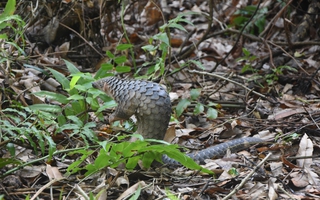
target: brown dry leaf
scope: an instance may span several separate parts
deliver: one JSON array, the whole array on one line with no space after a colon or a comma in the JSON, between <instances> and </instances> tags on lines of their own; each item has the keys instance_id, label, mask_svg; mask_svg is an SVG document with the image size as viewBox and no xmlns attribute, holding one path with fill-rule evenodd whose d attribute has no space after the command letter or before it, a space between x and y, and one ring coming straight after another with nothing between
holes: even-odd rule
<instances>
[{"instance_id":1,"label":"brown dry leaf","mask_svg":"<svg viewBox=\"0 0 320 200\"><path fill-rule=\"evenodd\" d=\"M31 180L29 181L33 182L35 178L39 177L44 170L45 170L45 166L43 165L39 166L27 166L23 168L20 172L20 176L25 180Z\"/></svg>"},{"instance_id":2,"label":"brown dry leaf","mask_svg":"<svg viewBox=\"0 0 320 200\"><path fill-rule=\"evenodd\" d=\"M176 137L175 125L173 125L168 128L164 137L164 141L171 143Z\"/></svg>"},{"instance_id":3,"label":"brown dry leaf","mask_svg":"<svg viewBox=\"0 0 320 200\"><path fill-rule=\"evenodd\" d=\"M61 58L67 58L67 53L69 52L70 46L70 42L66 42L64 43L58 47L56 47L56 56L61 56Z\"/></svg>"},{"instance_id":4,"label":"brown dry leaf","mask_svg":"<svg viewBox=\"0 0 320 200\"><path fill-rule=\"evenodd\" d=\"M116 183L118 187L123 186L124 186L128 187L130 184L127 176L121 176L116 179Z\"/></svg>"},{"instance_id":5,"label":"brown dry leaf","mask_svg":"<svg viewBox=\"0 0 320 200\"><path fill-rule=\"evenodd\" d=\"M286 165L292 169L297 168L299 167L295 165L289 161L283 156L281 156L282 163L285 165Z\"/></svg>"},{"instance_id":6,"label":"brown dry leaf","mask_svg":"<svg viewBox=\"0 0 320 200\"><path fill-rule=\"evenodd\" d=\"M268 190L269 188L268 194L269 200L276 200L278 197L278 195L276 191L278 190L277 184L275 184L275 181L278 179L274 178L270 178L268 182Z\"/></svg>"},{"instance_id":7,"label":"brown dry leaf","mask_svg":"<svg viewBox=\"0 0 320 200\"><path fill-rule=\"evenodd\" d=\"M190 133L195 131L195 129L191 128L188 128L184 129L177 129L175 132L177 138L185 138L183 137L187 138L190 138Z\"/></svg>"},{"instance_id":8,"label":"brown dry leaf","mask_svg":"<svg viewBox=\"0 0 320 200\"><path fill-rule=\"evenodd\" d=\"M183 41L181 38L171 38L170 43L171 41L171 46L176 47L180 47L182 45Z\"/></svg>"},{"instance_id":9,"label":"brown dry leaf","mask_svg":"<svg viewBox=\"0 0 320 200\"><path fill-rule=\"evenodd\" d=\"M154 2L149 1L147 5L145 6L144 10L141 15L142 19L142 20L140 21L149 26L154 24L161 20L161 13L158 9Z\"/></svg>"},{"instance_id":10,"label":"brown dry leaf","mask_svg":"<svg viewBox=\"0 0 320 200\"><path fill-rule=\"evenodd\" d=\"M299 148L298 152L296 156L299 157L304 157L312 156L313 152L313 144L311 140L310 140L306 134L304 134L304 135L301 139L299 146ZM309 168L311 166L312 162L312 158L308 158L304 159L298 159L297 162L297 166L301 167L302 168Z\"/></svg>"},{"instance_id":11,"label":"brown dry leaf","mask_svg":"<svg viewBox=\"0 0 320 200\"><path fill-rule=\"evenodd\" d=\"M305 109L301 108L297 109L285 109L278 112L273 115L268 116L268 119L279 120L283 118L291 116L297 114L304 113L306 112Z\"/></svg>"},{"instance_id":12,"label":"brown dry leaf","mask_svg":"<svg viewBox=\"0 0 320 200\"><path fill-rule=\"evenodd\" d=\"M267 197L266 189L266 185L259 182L247 182L249 183L245 184L246 192L238 196L239 197L242 199L252 199L256 200L265 199L266 195Z\"/></svg>"},{"instance_id":13,"label":"brown dry leaf","mask_svg":"<svg viewBox=\"0 0 320 200\"><path fill-rule=\"evenodd\" d=\"M46 173L50 180L59 180L63 179L63 177L58 168L56 167L52 167L51 165L47 164L46 167Z\"/></svg>"},{"instance_id":14,"label":"brown dry leaf","mask_svg":"<svg viewBox=\"0 0 320 200\"><path fill-rule=\"evenodd\" d=\"M309 183L314 186L319 186L320 184L319 175L313 171L312 170L314 169L310 168L306 168L305 170L308 174Z\"/></svg>"},{"instance_id":15,"label":"brown dry leaf","mask_svg":"<svg viewBox=\"0 0 320 200\"><path fill-rule=\"evenodd\" d=\"M291 180L294 185L295 186L299 188L303 188L307 186L308 185L309 185L308 175L304 172L300 170L298 171L296 171L290 174L290 178L291 176L292 178Z\"/></svg>"},{"instance_id":16,"label":"brown dry leaf","mask_svg":"<svg viewBox=\"0 0 320 200\"><path fill-rule=\"evenodd\" d=\"M274 177L277 177L282 174L282 164L284 163L280 162L274 162L270 163L270 168L272 173Z\"/></svg>"},{"instance_id":17,"label":"brown dry leaf","mask_svg":"<svg viewBox=\"0 0 320 200\"><path fill-rule=\"evenodd\" d=\"M259 132L258 131L259 138L260 138L267 141L275 138L275 137L277 133L275 132L271 132L268 130L264 130Z\"/></svg>"},{"instance_id":18,"label":"brown dry leaf","mask_svg":"<svg viewBox=\"0 0 320 200\"><path fill-rule=\"evenodd\" d=\"M60 83L56 81L56 80L52 78L48 78L47 80L43 81L41 85L44 90L52 91L53 92L57 91L57 87L61 86L60 85ZM56 103L58 103L57 101Z\"/></svg>"},{"instance_id":19,"label":"brown dry leaf","mask_svg":"<svg viewBox=\"0 0 320 200\"><path fill-rule=\"evenodd\" d=\"M235 177L233 176L229 173L228 174L228 170L233 166L231 165L236 163L234 162L224 162L224 164L222 163L216 163L218 164L224 168L224 169L223 173L219 176L218 180L222 181L233 178Z\"/></svg>"},{"instance_id":20,"label":"brown dry leaf","mask_svg":"<svg viewBox=\"0 0 320 200\"><path fill-rule=\"evenodd\" d=\"M138 182L129 188L118 197L117 200L121 200L126 198L132 195L137 190L139 186L142 188L146 186L146 183L144 181L140 181Z\"/></svg>"}]
</instances>

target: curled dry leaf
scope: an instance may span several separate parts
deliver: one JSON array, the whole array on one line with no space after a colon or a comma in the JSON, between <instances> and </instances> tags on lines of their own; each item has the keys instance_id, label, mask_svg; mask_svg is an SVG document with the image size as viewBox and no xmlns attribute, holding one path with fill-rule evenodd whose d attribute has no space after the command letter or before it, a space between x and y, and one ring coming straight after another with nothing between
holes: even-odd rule
<instances>
[{"instance_id":1,"label":"curled dry leaf","mask_svg":"<svg viewBox=\"0 0 320 200\"><path fill-rule=\"evenodd\" d=\"M129 188L118 197L117 200L121 200L126 198L127 197L128 197L136 192L139 187L143 188L144 186L145 188L146 184L144 181L139 181L139 182L135 184Z\"/></svg>"},{"instance_id":2,"label":"curled dry leaf","mask_svg":"<svg viewBox=\"0 0 320 200\"><path fill-rule=\"evenodd\" d=\"M306 134L305 133L301 140L299 145L299 149L297 155L295 156L300 157L306 156L304 157L312 156L313 152L313 144L311 140L310 140ZM297 166L301 167L302 168L309 168L311 166L312 162L312 158L307 158L303 159L298 159L297 162Z\"/></svg>"},{"instance_id":3,"label":"curled dry leaf","mask_svg":"<svg viewBox=\"0 0 320 200\"><path fill-rule=\"evenodd\" d=\"M117 178L116 183L118 187L123 186L129 187L127 186L129 186L129 182L128 177L124 176L121 176Z\"/></svg>"},{"instance_id":4,"label":"curled dry leaf","mask_svg":"<svg viewBox=\"0 0 320 200\"><path fill-rule=\"evenodd\" d=\"M269 191L268 192L268 196L270 200L276 200L278 197L278 195L276 191L278 190L277 184L275 183L276 179L277 178L270 178L268 182L268 187Z\"/></svg>"},{"instance_id":5,"label":"curled dry leaf","mask_svg":"<svg viewBox=\"0 0 320 200\"><path fill-rule=\"evenodd\" d=\"M63 177L58 168L56 167L52 167L51 165L47 164L46 167L46 173L49 179L52 180L59 180L63 179Z\"/></svg>"}]
</instances>

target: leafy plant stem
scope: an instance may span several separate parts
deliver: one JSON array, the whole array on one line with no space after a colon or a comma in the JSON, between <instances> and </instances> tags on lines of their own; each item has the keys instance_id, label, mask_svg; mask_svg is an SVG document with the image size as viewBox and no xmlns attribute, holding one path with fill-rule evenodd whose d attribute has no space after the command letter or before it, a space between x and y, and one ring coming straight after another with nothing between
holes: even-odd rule
<instances>
[{"instance_id":1,"label":"leafy plant stem","mask_svg":"<svg viewBox=\"0 0 320 200\"><path fill-rule=\"evenodd\" d=\"M48 158L51 155L47 155L40 158L36 159L35 159L31 161L24 163L16 167L9 170L0 176L0 178L2 178L20 169L24 167L40 161L42 161ZM67 149L54 152L53 155L53 156L59 154L68 153L74 151L80 150L87 149L87 147L81 147L79 148ZM99 145L94 145L96 146L90 146L90 148L95 149L95 148L99 148Z\"/></svg>"}]
</instances>

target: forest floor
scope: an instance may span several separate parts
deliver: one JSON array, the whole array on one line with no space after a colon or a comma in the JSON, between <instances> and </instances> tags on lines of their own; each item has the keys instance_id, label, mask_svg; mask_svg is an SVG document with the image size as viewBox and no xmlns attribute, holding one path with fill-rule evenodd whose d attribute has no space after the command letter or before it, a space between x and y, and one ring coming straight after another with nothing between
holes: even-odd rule
<instances>
[{"instance_id":1,"label":"forest floor","mask_svg":"<svg viewBox=\"0 0 320 200\"><path fill-rule=\"evenodd\" d=\"M320 199L320 128L318 123L320 119L320 34L319 1L295 1L289 0L274 1L266 0L180 1L172 0L146 1L67 1L32 1L17 1L15 13L24 20L26 24L19 24L15 18L11 19L12 26L4 24L5 18L0 18L0 24L8 27L2 30L13 40L2 38L0 64L1 104L0 117L0 195L1 199L183 199ZM122 144L124 132L133 132L127 128L132 126L129 121L103 125L97 118L94 105L97 96L87 83L107 74L113 74L123 78L142 78L163 84L169 92L173 109L171 122L165 137L167 141L194 151L230 141L236 138L258 137L266 141L236 153L227 152L223 158L209 159L201 166L213 172L212 174L183 167L153 166L148 169L138 166L128 170L128 163L98 166L96 162L109 142ZM0 10L5 10L4 5L0 2ZM88 170L93 168L95 173L88 174ZM82 84L77 80L91 80ZM108 108L115 106L111 102Z\"/></svg>"}]
</instances>

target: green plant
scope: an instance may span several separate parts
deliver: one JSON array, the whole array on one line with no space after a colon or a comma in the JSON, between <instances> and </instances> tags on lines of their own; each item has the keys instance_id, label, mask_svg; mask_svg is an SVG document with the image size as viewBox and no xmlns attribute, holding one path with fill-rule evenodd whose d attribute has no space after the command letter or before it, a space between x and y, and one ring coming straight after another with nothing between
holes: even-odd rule
<instances>
[{"instance_id":1,"label":"green plant","mask_svg":"<svg viewBox=\"0 0 320 200\"><path fill-rule=\"evenodd\" d=\"M249 51L245 48L242 49L244 56L241 57L236 60L239 62L244 62L244 64L241 70L241 73L245 73L249 72L253 73L253 76L248 80L254 80L256 83L258 79L262 79L266 81L268 85L272 85L276 82L278 81L279 76L283 74L283 70L287 70L295 72L297 72L297 70L289 66L279 66L275 68L271 69L272 73L270 73L265 76L260 76L258 70L252 67L256 61L257 57L255 55L251 55L251 52ZM262 87L263 87L260 83L259 85Z\"/></svg>"},{"instance_id":2,"label":"green plant","mask_svg":"<svg viewBox=\"0 0 320 200\"><path fill-rule=\"evenodd\" d=\"M179 117L183 112L190 104L194 102L196 104L194 110L193 114L196 115L198 115L204 112L206 107L206 114L208 119L213 119L217 118L218 112L214 107L218 104L211 102L210 103L205 105L200 102L199 99L199 98L201 94L201 89L192 89L190 93L190 98L186 99L181 99L176 108L176 117Z\"/></svg>"},{"instance_id":3,"label":"green plant","mask_svg":"<svg viewBox=\"0 0 320 200\"><path fill-rule=\"evenodd\" d=\"M283 70L287 70L295 72L297 72L297 70L296 69L289 66L279 66L277 67L272 69L272 73L266 75L265 77L266 81L269 84L267 85L272 85L276 82L277 82L279 78L280 77L278 76L283 74Z\"/></svg>"},{"instance_id":4,"label":"green plant","mask_svg":"<svg viewBox=\"0 0 320 200\"><path fill-rule=\"evenodd\" d=\"M252 67L252 64L256 61L257 57L255 55L251 55L251 52L246 49L247 48L242 48L242 49L244 56L237 59L236 61L239 62L244 62L244 64L242 68L241 73L251 72L255 73L258 71Z\"/></svg>"},{"instance_id":5,"label":"green plant","mask_svg":"<svg viewBox=\"0 0 320 200\"><path fill-rule=\"evenodd\" d=\"M63 89L68 93L68 96L53 92L43 91L32 93L37 96L44 97L59 102L61 106L50 104L37 104L29 106L30 109L43 113L56 116L57 121L57 125L55 133L59 133L68 130L72 130L71 136L76 134L81 136L88 146L87 138L91 141L96 141L97 138L91 128L96 126L94 122L89 122L89 115L87 111L90 107L93 110L100 112L107 108L113 107L116 105L114 101L103 92L93 88L91 83L95 80L89 73L81 73L72 63L65 61L70 74L71 79L70 80L58 71L51 69L49 69L58 82L62 85ZM100 106L97 100L96 96L100 96L105 102L103 106ZM97 117L102 117L102 113Z\"/></svg>"},{"instance_id":6,"label":"green plant","mask_svg":"<svg viewBox=\"0 0 320 200\"><path fill-rule=\"evenodd\" d=\"M114 72L121 73L130 72L131 70L130 66L126 66L125 64L127 60L126 56L122 55L121 54L121 53L125 54L123 52L133 47L132 46L131 44L120 44L116 47L116 51L120 51L120 56L117 56L112 53L109 51L106 52L106 54L109 59L110 60L106 63L103 63L100 68L97 72L94 78L97 79L102 78L113 75Z\"/></svg>"},{"instance_id":7,"label":"green plant","mask_svg":"<svg viewBox=\"0 0 320 200\"><path fill-rule=\"evenodd\" d=\"M241 28L243 27L246 22L247 22L254 13L257 8L258 7L254 5L250 5L236 11L234 14L235 17L234 18L232 21L231 25L240 27ZM252 20L253 22L249 24L247 28L251 31L248 31L252 34L256 31L253 29L257 28L258 29L258 33L261 33L264 29L266 21L266 19L265 17L268 11L268 8L266 7L262 7L264 8L260 8L257 13L253 18Z\"/></svg>"},{"instance_id":8,"label":"green plant","mask_svg":"<svg viewBox=\"0 0 320 200\"><path fill-rule=\"evenodd\" d=\"M178 161L183 165L191 169L200 170L207 173L212 174L209 170L204 169L197 164L190 158L183 153L180 152L177 145L169 145L161 141L151 139L149 140L138 140L133 142L129 142L125 141L124 142L116 143L106 141L100 142L101 148L97 157L93 163L87 165L83 168L79 167L82 162L88 157L91 156L94 151L90 151L82 150L71 152L82 155L80 159L69 166L67 170L67 174L72 174L84 169L86 170L86 177L104 168L109 167L114 168L122 164L126 165L126 169L131 170L135 168L140 160L141 160L144 167L149 168L154 161L162 162L161 159L163 154L166 154L170 157ZM150 144L152 143L159 143L157 144Z\"/></svg>"},{"instance_id":9,"label":"green plant","mask_svg":"<svg viewBox=\"0 0 320 200\"><path fill-rule=\"evenodd\" d=\"M17 45L17 43L13 40L20 38L24 41L23 36L23 28L25 24L25 23L21 18L21 17L17 15L13 15L14 11L15 11L16 1L14 0L8 0L5 7L3 12L0 15L0 40L1 40L5 43L15 47L15 48L19 50L20 53L24 54L24 52L21 48L20 46L23 46L23 41L21 45ZM0 51L1 52L0 57L3 57L0 59L0 63L6 61L10 56L9 52L6 51L2 49ZM8 30L13 31L12 35L16 38L7 37L9 35L2 30L7 30L6 32L10 32ZM17 26L14 26L12 21L14 21L16 25Z\"/></svg>"},{"instance_id":10,"label":"green plant","mask_svg":"<svg viewBox=\"0 0 320 200\"><path fill-rule=\"evenodd\" d=\"M40 150L42 154L46 154L46 146L49 145L49 150L48 152L50 156L49 159L51 159L52 155L56 148L56 145L49 134L46 130L51 126L55 124L55 122L51 116L45 116L41 113L31 110L27 107L23 107L17 103L13 104L11 108L7 108L2 110L0 121L0 138L5 141L16 142L20 141L23 142L28 142L33 148L36 153ZM8 142L7 147L13 158L15 155L15 150L12 144Z\"/></svg>"},{"instance_id":11,"label":"green plant","mask_svg":"<svg viewBox=\"0 0 320 200\"><path fill-rule=\"evenodd\" d=\"M148 79L155 79L164 74L166 61L168 53L169 53L171 47L170 42L170 37L168 31L169 33L170 28L176 28L182 31L188 32L187 31L182 25L178 24L181 23L186 23L192 25L194 25L188 20L184 19L184 16L191 14L198 14L193 12L187 12L189 13L184 13L180 14L175 18L170 20L159 28L159 33L153 36L149 39L149 44L142 47L142 49L148 53L152 56L155 57L155 61L151 62L147 62L142 66L147 66L151 65L151 67L149 67L147 72L145 76ZM156 56L158 52L162 55L158 56ZM136 73L136 74L140 71L137 71Z\"/></svg>"}]
</instances>

